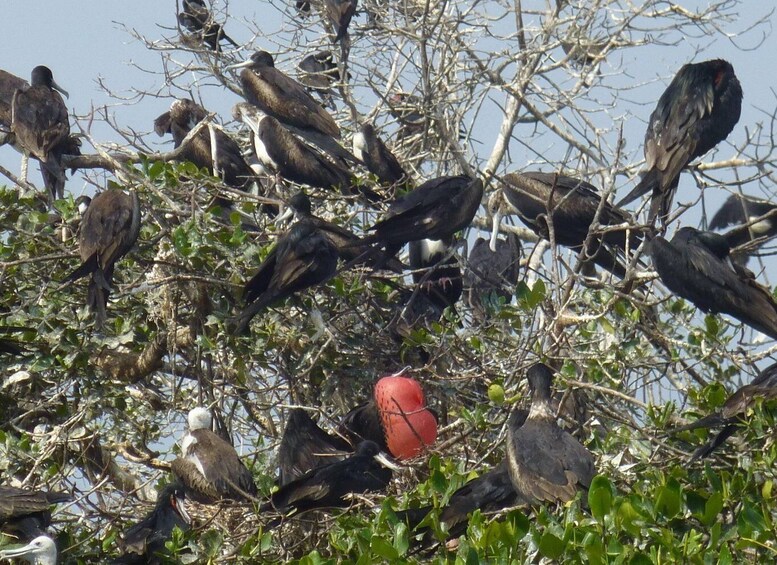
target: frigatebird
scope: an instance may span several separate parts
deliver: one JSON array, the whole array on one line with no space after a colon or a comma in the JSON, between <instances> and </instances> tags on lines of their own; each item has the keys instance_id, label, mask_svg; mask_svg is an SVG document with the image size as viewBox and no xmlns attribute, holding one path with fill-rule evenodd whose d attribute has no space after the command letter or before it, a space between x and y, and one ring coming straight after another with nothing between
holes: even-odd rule
<instances>
[{"instance_id":1,"label":"frigatebird","mask_svg":"<svg viewBox=\"0 0 777 565\"><path fill-rule=\"evenodd\" d=\"M210 504L222 499L250 500L257 495L257 489L250 471L243 464L233 446L211 430L212 426L212 417L209 411L202 407L197 407L188 412L188 430L181 442L181 456L172 462L171 468L174 475L185 487L186 496L206 504Z\"/></svg>"},{"instance_id":2,"label":"frigatebird","mask_svg":"<svg viewBox=\"0 0 777 565\"><path fill-rule=\"evenodd\" d=\"M730 248L725 237L712 232L700 231L690 227L684 227L678 230L670 242L660 236L651 241L650 248L654 266L661 280L670 291L690 301L704 312L728 314L772 338L777 340L777 304L769 291L757 283L753 274L745 268L728 261Z\"/></svg>"},{"instance_id":3,"label":"frigatebird","mask_svg":"<svg viewBox=\"0 0 777 565\"><path fill-rule=\"evenodd\" d=\"M426 295L429 300L439 305L442 309L455 306L461 296L463 288L463 281L458 259L452 254L453 236L442 240L427 239L409 242L409 263L412 270L412 277L415 284L420 285L420 291Z\"/></svg>"},{"instance_id":4,"label":"frigatebird","mask_svg":"<svg viewBox=\"0 0 777 565\"><path fill-rule=\"evenodd\" d=\"M509 233L507 239L497 238L495 242L495 251L492 251L488 240L478 237L470 252L464 277L464 287L466 299L476 319L480 321L486 320L491 314L497 310L500 300L505 303L509 303L513 295L520 271L521 244L517 235Z\"/></svg>"},{"instance_id":5,"label":"frigatebird","mask_svg":"<svg viewBox=\"0 0 777 565\"><path fill-rule=\"evenodd\" d=\"M649 192L653 192L649 218L651 222L658 215L664 219L668 216L682 170L693 160L704 155L729 135L740 118L743 91L732 66L726 60L716 59L694 64L685 64L678 72L662 95L650 117L644 144L644 151L647 170L635 188L616 205L622 206Z\"/></svg>"},{"instance_id":6,"label":"frigatebird","mask_svg":"<svg viewBox=\"0 0 777 565\"><path fill-rule=\"evenodd\" d=\"M65 172L61 162L62 155L67 151L71 151L69 138L70 130L67 109L63 100L59 93L69 96L54 80L51 70L44 66L37 66L32 70L30 85L15 90L11 102L11 126L16 142L26 154L31 155L40 161L44 183L54 199L64 197Z\"/></svg>"},{"instance_id":7,"label":"frigatebird","mask_svg":"<svg viewBox=\"0 0 777 565\"><path fill-rule=\"evenodd\" d=\"M346 496L352 493L357 494L384 490L392 478L392 471L400 468L386 458L377 444L371 441L363 441L358 446L354 454L345 459L320 466L281 487L271 495L270 500L260 506L260 512L275 510L284 514L297 513L315 509L348 506Z\"/></svg>"},{"instance_id":8,"label":"frigatebird","mask_svg":"<svg viewBox=\"0 0 777 565\"><path fill-rule=\"evenodd\" d=\"M494 230L498 229L501 214L505 211L517 214L521 221L540 237L549 240L551 231L548 219L552 219L553 237L556 244L565 246L579 252L588 241L583 257L623 278L627 269L618 257L627 254L628 249L635 249L641 241L641 236L629 228L630 214L604 201L599 211L602 197L594 186L586 182L563 174L537 172L509 173L504 176L503 193L508 206L506 210L498 205L493 214ZM595 218L598 224L607 228L606 232L589 234ZM625 227L614 229L610 227L621 224Z\"/></svg>"},{"instance_id":9,"label":"frigatebird","mask_svg":"<svg viewBox=\"0 0 777 565\"><path fill-rule=\"evenodd\" d=\"M759 245L777 235L777 205L770 202L738 194L732 194L714 215L709 225L710 230L719 230L732 225L739 225L739 226L723 234L732 249L753 241ZM747 261L746 255L742 265ZM751 247L751 252L755 252Z\"/></svg>"},{"instance_id":10,"label":"frigatebird","mask_svg":"<svg viewBox=\"0 0 777 565\"><path fill-rule=\"evenodd\" d=\"M82 264L64 280L73 281L91 274L88 293L88 303L90 310L96 313L96 327L101 328L106 320L106 308L109 295L112 290L111 286L116 262L131 250L139 236L141 215L140 202L136 191L127 194L118 189L109 189L98 194L89 204L82 218L79 233L79 248Z\"/></svg>"},{"instance_id":11,"label":"frigatebird","mask_svg":"<svg viewBox=\"0 0 777 565\"><path fill-rule=\"evenodd\" d=\"M234 47L239 47L224 31L222 26L214 21L213 16L203 0L182 0L182 10L177 17L178 23L183 27L197 36L199 40L207 44L211 50L217 52L221 51L220 41L224 40Z\"/></svg>"},{"instance_id":12,"label":"frigatebird","mask_svg":"<svg viewBox=\"0 0 777 565\"><path fill-rule=\"evenodd\" d=\"M527 378L531 395L531 407L524 423L519 426L521 416L512 416L508 423L507 446L507 458L510 476L514 487L531 504L547 502L566 502L574 498L579 489L587 489L596 473L593 455L570 434L558 426L555 413L551 405L551 387L553 372L546 364L536 363L527 370Z\"/></svg>"},{"instance_id":13,"label":"frigatebird","mask_svg":"<svg viewBox=\"0 0 777 565\"><path fill-rule=\"evenodd\" d=\"M237 103L233 109L233 116L243 121L251 129L253 146L257 158L266 170L296 183L331 190L338 190L344 193L351 193L352 175L346 168L332 161L300 140L283 126L278 120L257 110L255 106L245 103Z\"/></svg>"},{"instance_id":14,"label":"frigatebird","mask_svg":"<svg viewBox=\"0 0 777 565\"><path fill-rule=\"evenodd\" d=\"M275 247L260 265L258 271L244 286L244 300L247 306L233 320L235 326L234 333L239 335L246 332L253 317L265 308L307 288L323 283L336 274L338 255L337 249L326 235L313 222L303 219L298 221L284 234L279 238Z\"/></svg>"},{"instance_id":15,"label":"frigatebird","mask_svg":"<svg viewBox=\"0 0 777 565\"><path fill-rule=\"evenodd\" d=\"M380 220L369 229L375 233L361 240L365 244L378 242L385 247L385 258L393 257L405 243L426 239L443 240L451 237L457 232L469 226L479 207L483 194L484 187L481 180L464 175L438 177L425 182L414 190L394 200Z\"/></svg>"},{"instance_id":16,"label":"frigatebird","mask_svg":"<svg viewBox=\"0 0 777 565\"><path fill-rule=\"evenodd\" d=\"M772 364L759 374L752 382L741 387L728 397L720 409L689 424L675 428L670 433L675 434L682 431L700 428L723 427L720 431L710 440L695 451L691 458L691 463L697 459L707 457L737 431L750 409L759 398L765 401L777 398L777 364Z\"/></svg>"},{"instance_id":17,"label":"frigatebird","mask_svg":"<svg viewBox=\"0 0 777 565\"><path fill-rule=\"evenodd\" d=\"M241 68L240 79L243 95L247 102L257 107L265 113L275 118L294 133L303 137L338 158L354 162L358 162L353 155L335 141L341 137L340 129L332 116L317 102L311 96L302 85L275 68L273 56L265 51L256 51L247 61L226 67L226 70Z\"/></svg>"},{"instance_id":18,"label":"frigatebird","mask_svg":"<svg viewBox=\"0 0 777 565\"><path fill-rule=\"evenodd\" d=\"M279 478L278 485L283 486L297 479L308 472L322 466L345 458L353 452L353 447L348 441L337 435L330 434L322 429L315 423L304 409L295 408L290 411L278 450Z\"/></svg>"},{"instance_id":19,"label":"frigatebird","mask_svg":"<svg viewBox=\"0 0 777 565\"><path fill-rule=\"evenodd\" d=\"M373 125L369 123L363 123L360 129L353 137L353 151L355 156L363 162L369 171L376 176L381 183L388 185L404 182L409 178L396 157L386 146L377 134Z\"/></svg>"},{"instance_id":20,"label":"frigatebird","mask_svg":"<svg viewBox=\"0 0 777 565\"><path fill-rule=\"evenodd\" d=\"M335 35L332 42L335 43L342 41L348 32L348 27L352 18L356 11L358 0L323 0L326 15L334 31Z\"/></svg>"},{"instance_id":21,"label":"frigatebird","mask_svg":"<svg viewBox=\"0 0 777 565\"><path fill-rule=\"evenodd\" d=\"M177 482L167 484L159 493L155 507L149 515L126 531L120 544L124 552L122 556L112 561L113 565L138 565L163 563L166 552L165 544L171 537L175 526L184 531L188 530L191 522L185 507L185 490L183 485Z\"/></svg>"},{"instance_id":22,"label":"frigatebird","mask_svg":"<svg viewBox=\"0 0 777 565\"><path fill-rule=\"evenodd\" d=\"M7 486L0 486L0 529L5 532L14 533L25 539L31 539L43 534L51 524L51 506L60 503L69 501L73 498L66 493L25 489Z\"/></svg>"},{"instance_id":23,"label":"frigatebird","mask_svg":"<svg viewBox=\"0 0 777 565\"><path fill-rule=\"evenodd\" d=\"M359 245L360 238L346 228L317 216L312 213L311 199L303 192L298 192L288 201L286 211L275 220L277 224L293 216L296 221L304 220L314 226L325 235L338 251L338 255L345 261L349 262L363 256L367 264L371 265L370 257L366 252L371 248L367 245ZM398 273L403 272L403 266L398 260L393 259L384 263L385 268Z\"/></svg>"},{"instance_id":24,"label":"frigatebird","mask_svg":"<svg viewBox=\"0 0 777 565\"><path fill-rule=\"evenodd\" d=\"M20 547L8 549L4 549L0 551L0 559L11 559L18 558L23 559L34 565L56 565L57 561L57 550L55 542L49 537L44 534L35 538L29 543Z\"/></svg>"},{"instance_id":25,"label":"frigatebird","mask_svg":"<svg viewBox=\"0 0 777 565\"><path fill-rule=\"evenodd\" d=\"M364 440L372 441L396 458L401 460L415 457L437 440L437 419L434 413L427 408L423 391L417 380L404 376L400 373L380 378L375 386L372 400L351 410L343 419L340 425L340 431L355 443Z\"/></svg>"},{"instance_id":26,"label":"frigatebird","mask_svg":"<svg viewBox=\"0 0 777 565\"><path fill-rule=\"evenodd\" d=\"M301 62L297 65L299 70L298 76L299 82L320 95L325 102L330 102L333 95L332 86L342 80L338 67L334 59L331 51L324 50L315 52L303 58Z\"/></svg>"},{"instance_id":27,"label":"frigatebird","mask_svg":"<svg viewBox=\"0 0 777 565\"><path fill-rule=\"evenodd\" d=\"M253 183L258 181L253 171L242 155L242 151L236 142L219 128L202 127L193 138L191 138L180 154L180 161L190 161L198 167L206 169L213 175L223 179L224 183L231 187L248 191ZM172 102L170 110L157 117L154 122L155 131L160 137L168 133L173 135L174 147L178 148L191 130L207 117L207 111L192 100L180 99ZM216 149L212 151L211 138L215 139ZM221 204L229 204L228 200L220 199Z\"/></svg>"}]
</instances>

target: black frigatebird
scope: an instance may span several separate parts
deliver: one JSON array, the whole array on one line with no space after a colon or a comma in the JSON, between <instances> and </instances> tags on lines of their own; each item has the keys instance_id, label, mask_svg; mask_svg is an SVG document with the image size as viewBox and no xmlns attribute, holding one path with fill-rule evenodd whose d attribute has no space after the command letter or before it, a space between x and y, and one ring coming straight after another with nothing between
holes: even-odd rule
<instances>
[{"instance_id":1,"label":"black frigatebird","mask_svg":"<svg viewBox=\"0 0 777 565\"><path fill-rule=\"evenodd\" d=\"M191 162L200 168L206 168L212 175L223 179L224 183L231 187L243 190L249 190L253 182L258 182L253 171L243 157L239 145L229 136L220 129L215 127L210 132L210 127L202 127L192 139L190 139L180 156L180 160ZM154 120L154 127L157 134L163 136L167 133L172 134L174 145L177 149L191 130L207 117L207 110L191 100L179 99L172 103L169 110ZM211 133L215 139L216 151L212 151L211 140ZM221 204L228 204L228 200L220 199Z\"/></svg>"},{"instance_id":2,"label":"black frigatebird","mask_svg":"<svg viewBox=\"0 0 777 565\"><path fill-rule=\"evenodd\" d=\"M527 370L527 378L531 395L531 408L522 426L515 425L522 418L513 416L508 423L507 448L507 458L511 479L516 490L532 504L557 501L566 502L574 498L579 488L587 489L596 473L593 455L570 434L558 426L555 413L551 405L551 387L553 372L547 365L536 363Z\"/></svg>"},{"instance_id":3,"label":"black frigatebird","mask_svg":"<svg viewBox=\"0 0 777 565\"><path fill-rule=\"evenodd\" d=\"M107 301L110 293L115 263L131 250L139 236L141 215L140 202L136 192L126 193L117 189L109 189L99 194L89 203L81 221L79 236L79 248L82 264L64 280L73 281L91 274L88 293L88 305L96 315L96 326L101 329L105 322Z\"/></svg>"},{"instance_id":4,"label":"black frigatebird","mask_svg":"<svg viewBox=\"0 0 777 565\"><path fill-rule=\"evenodd\" d=\"M292 512L301 512L321 508L330 508L348 506L346 496L352 493L359 494L383 490L391 480L392 471L399 468L385 457L377 444L371 441L363 441L358 446L355 453L348 458L318 467L288 483L272 494L269 501L260 506L260 512L275 510L285 514Z\"/></svg>"},{"instance_id":5,"label":"black frigatebird","mask_svg":"<svg viewBox=\"0 0 777 565\"><path fill-rule=\"evenodd\" d=\"M777 398L777 364L772 364L763 371L750 383L741 387L728 397L719 410L710 414L691 423L671 430L672 434L687 430L716 427L722 426L721 430L710 440L695 451L691 458L691 462L701 458L706 458L736 432L742 423L749 410L759 398L765 400Z\"/></svg>"},{"instance_id":6,"label":"black frigatebird","mask_svg":"<svg viewBox=\"0 0 777 565\"><path fill-rule=\"evenodd\" d=\"M509 303L513 295L520 271L521 244L517 235L510 233L506 239L497 238L495 242L495 251L491 250L489 241L481 237L477 239L470 252L464 277L464 285L466 300L478 321L485 321L497 308L500 300Z\"/></svg>"},{"instance_id":7,"label":"black frigatebird","mask_svg":"<svg viewBox=\"0 0 777 565\"><path fill-rule=\"evenodd\" d=\"M740 117L743 92L732 65L724 60L716 59L694 64L685 64L678 72L662 95L650 117L644 144L644 151L647 170L635 188L616 205L623 206L652 190L652 199L649 217L651 223L657 215L665 219L668 215L682 169L694 159L704 155L730 134Z\"/></svg>"},{"instance_id":8,"label":"black frigatebird","mask_svg":"<svg viewBox=\"0 0 777 565\"><path fill-rule=\"evenodd\" d=\"M770 202L738 194L732 194L715 214L709 224L709 230L720 230L726 227L739 224L739 226L723 234L732 249L753 241L760 245L777 234L777 205ZM746 264L747 256L745 256L742 264ZM756 250L750 247L750 254ZM740 259L737 255L731 258Z\"/></svg>"},{"instance_id":9,"label":"black frigatebird","mask_svg":"<svg viewBox=\"0 0 777 565\"><path fill-rule=\"evenodd\" d=\"M375 233L361 240L365 243L379 243L385 247L385 258L394 257L405 243L426 239L443 240L451 237L457 232L469 226L479 207L483 194L484 187L481 180L464 175L438 177L425 182L414 190L394 200L380 220L369 229Z\"/></svg>"},{"instance_id":10,"label":"black frigatebird","mask_svg":"<svg viewBox=\"0 0 777 565\"><path fill-rule=\"evenodd\" d=\"M463 290L463 281L458 259L452 254L453 238L452 236L443 240L426 239L409 242L409 263L412 270L412 276L414 283L420 285L421 292L425 294L429 300L435 303L441 308L454 307L460 298Z\"/></svg>"},{"instance_id":11,"label":"black frigatebird","mask_svg":"<svg viewBox=\"0 0 777 565\"><path fill-rule=\"evenodd\" d=\"M331 102L333 94L332 86L342 80L337 64L334 60L332 52L324 50L313 53L304 57L298 65L299 72L298 75L299 82L320 95L325 102Z\"/></svg>"},{"instance_id":12,"label":"black frigatebird","mask_svg":"<svg viewBox=\"0 0 777 565\"><path fill-rule=\"evenodd\" d=\"M375 175L381 183L391 185L407 181L408 176L395 156L386 146L377 134L373 125L365 122L353 137L353 152L357 158L363 161L369 172Z\"/></svg>"},{"instance_id":13,"label":"black frigatebird","mask_svg":"<svg viewBox=\"0 0 777 565\"><path fill-rule=\"evenodd\" d=\"M214 21L211 13L203 0L182 0L182 10L177 17L179 25L183 27L197 36L199 40L207 44L213 51L220 52L221 48L220 41L226 41L234 47L239 47L224 31L222 26Z\"/></svg>"},{"instance_id":14,"label":"black frigatebird","mask_svg":"<svg viewBox=\"0 0 777 565\"><path fill-rule=\"evenodd\" d=\"M188 530L191 522L185 507L185 490L182 484L175 482L167 485L159 492L155 506L151 513L142 520L128 529L124 535L120 545L125 554L112 561L113 565L137 565L163 563L166 548L165 544L170 539L175 526L184 531Z\"/></svg>"},{"instance_id":15,"label":"black frigatebird","mask_svg":"<svg viewBox=\"0 0 777 565\"><path fill-rule=\"evenodd\" d=\"M254 150L259 161L268 171L299 184L304 184L314 187L351 193L352 175L346 168L332 161L300 140L283 126L278 120L257 110L254 106L246 103L239 103L233 107L233 116L243 121L253 132L252 138Z\"/></svg>"},{"instance_id":16,"label":"black frigatebird","mask_svg":"<svg viewBox=\"0 0 777 565\"><path fill-rule=\"evenodd\" d=\"M60 503L69 501L73 498L66 493L25 489L7 486L0 486L0 529L5 532L13 533L24 539L31 539L43 534L51 524L51 506Z\"/></svg>"},{"instance_id":17,"label":"black frigatebird","mask_svg":"<svg viewBox=\"0 0 777 565\"><path fill-rule=\"evenodd\" d=\"M358 162L353 155L335 141L341 137L340 129L332 116L305 90L304 86L275 68L273 56L265 51L257 51L247 61L226 67L226 70L242 68L239 78L246 101L273 117L296 134L300 135L336 157L354 162Z\"/></svg>"},{"instance_id":18,"label":"black frigatebird","mask_svg":"<svg viewBox=\"0 0 777 565\"><path fill-rule=\"evenodd\" d=\"M516 213L523 223L540 237L550 240L550 230L548 219L552 220L553 234L556 244L565 246L579 252L587 241L584 257L620 277L625 277L626 269L618 255L625 255L628 249L636 249L641 240L640 235L628 227L613 229L608 227L628 223L631 217L628 213L604 201L597 217L602 197L594 186L584 181L563 174L536 172L509 173L503 177L503 193L508 205L507 212ZM596 233L589 236L591 226L596 218L599 225L609 228L602 234ZM493 215L494 230L498 229L502 208L498 206Z\"/></svg>"},{"instance_id":19,"label":"black frigatebird","mask_svg":"<svg viewBox=\"0 0 777 565\"><path fill-rule=\"evenodd\" d=\"M374 388L372 400L353 409L344 417L340 425L340 431L346 436L351 438L353 443L357 443L361 440L368 440L377 444L382 450L387 451L394 457L401 460L413 458L435 442L437 437L437 419L434 413L427 408L424 393L418 381L400 373L380 378Z\"/></svg>"},{"instance_id":20,"label":"black frigatebird","mask_svg":"<svg viewBox=\"0 0 777 565\"><path fill-rule=\"evenodd\" d=\"M369 245L359 245L360 238L346 228L317 216L312 213L311 199L303 192L298 192L288 201L286 211L276 219L277 223L287 220L292 214L296 221L304 220L314 226L324 234L337 249L339 257L348 262L364 256L368 266L371 260L365 252L369 250ZM398 261L393 259L384 263L386 268L400 274L403 270L403 265Z\"/></svg>"},{"instance_id":21,"label":"black frigatebird","mask_svg":"<svg viewBox=\"0 0 777 565\"><path fill-rule=\"evenodd\" d=\"M244 290L244 300L247 305L240 314L233 319L235 326L234 333L239 335L246 332L253 317L265 308L296 293L329 280L336 272L338 256L337 249L322 231L314 223L303 219L297 222L284 234L278 240L276 246L264 260L256 273L246 284Z\"/></svg>"},{"instance_id":22,"label":"black frigatebird","mask_svg":"<svg viewBox=\"0 0 777 565\"><path fill-rule=\"evenodd\" d=\"M191 410L188 415L188 430L181 442L181 456L172 462L172 472L185 487L186 496L206 504L210 504L222 499L250 500L257 495L257 489L250 471L243 464L233 446L212 431L212 417L209 411L201 406Z\"/></svg>"},{"instance_id":23,"label":"black frigatebird","mask_svg":"<svg viewBox=\"0 0 777 565\"><path fill-rule=\"evenodd\" d=\"M769 291L756 282L754 276L750 271L727 260L731 250L724 236L711 232L700 231L690 227L684 227L678 230L670 242L660 236L651 241L650 248L654 266L661 280L669 290L690 301L704 312L725 313L777 340L777 304Z\"/></svg>"},{"instance_id":24,"label":"black frigatebird","mask_svg":"<svg viewBox=\"0 0 777 565\"><path fill-rule=\"evenodd\" d=\"M324 465L343 459L353 452L353 448L351 444L340 436L327 433L314 422L304 409L296 408L290 411L278 451L279 477L279 485L283 486L297 479L308 472Z\"/></svg>"},{"instance_id":25,"label":"black frigatebird","mask_svg":"<svg viewBox=\"0 0 777 565\"><path fill-rule=\"evenodd\" d=\"M348 27L352 18L356 11L358 0L324 0L324 7L326 15L334 31L333 43L341 42L348 32Z\"/></svg>"},{"instance_id":26,"label":"black frigatebird","mask_svg":"<svg viewBox=\"0 0 777 565\"><path fill-rule=\"evenodd\" d=\"M67 92L57 85L49 68L44 66L37 66L32 70L30 86L15 90L11 103L11 125L16 142L26 153L40 160L44 183L54 199L64 197L65 173L61 163L62 155L68 150L70 130L67 109L59 91L67 97Z\"/></svg>"}]
</instances>

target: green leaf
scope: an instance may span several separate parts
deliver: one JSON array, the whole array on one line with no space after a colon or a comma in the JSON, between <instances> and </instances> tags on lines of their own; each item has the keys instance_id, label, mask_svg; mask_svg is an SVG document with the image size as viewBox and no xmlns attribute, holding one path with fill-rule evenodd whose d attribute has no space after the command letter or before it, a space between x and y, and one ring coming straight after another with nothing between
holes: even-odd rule
<instances>
[{"instance_id":1,"label":"green leaf","mask_svg":"<svg viewBox=\"0 0 777 565\"><path fill-rule=\"evenodd\" d=\"M377 555L384 559L391 560L399 558L399 552L391 544L381 537L377 536L373 536L371 540L370 549Z\"/></svg>"},{"instance_id":2,"label":"green leaf","mask_svg":"<svg viewBox=\"0 0 777 565\"><path fill-rule=\"evenodd\" d=\"M550 532L546 532L541 536L538 548L542 555L550 559L558 559L564 553L565 547L564 541Z\"/></svg>"},{"instance_id":3,"label":"green leaf","mask_svg":"<svg viewBox=\"0 0 777 565\"><path fill-rule=\"evenodd\" d=\"M598 522L604 524L604 517L611 511L613 495L612 494L612 486L607 478L602 475L596 475L592 481L588 494L588 501L591 512Z\"/></svg>"}]
</instances>

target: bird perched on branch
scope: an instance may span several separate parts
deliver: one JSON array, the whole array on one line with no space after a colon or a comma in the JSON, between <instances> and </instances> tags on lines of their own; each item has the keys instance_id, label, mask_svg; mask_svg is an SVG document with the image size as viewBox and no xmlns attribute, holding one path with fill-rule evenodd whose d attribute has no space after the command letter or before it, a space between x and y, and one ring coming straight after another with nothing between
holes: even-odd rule
<instances>
[{"instance_id":1,"label":"bird perched on branch","mask_svg":"<svg viewBox=\"0 0 777 565\"><path fill-rule=\"evenodd\" d=\"M99 194L89 202L81 221L79 235L79 248L82 264L66 278L65 282L73 281L91 274L87 302L91 311L95 312L97 329L102 328L107 318L106 313L107 302L112 288L112 281L116 262L131 250L139 236L141 216L140 203L137 193L132 191L128 194L118 189L109 189Z\"/></svg>"},{"instance_id":2,"label":"bird perched on branch","mask_svg":"<svg viewBox=\"0 0 777 565\"><path fill-rule=\"evenodd\" d=\"M220 42L225 41L234 47L239 47L224 31L222 26L214 21L211 13L203 0L182 0L182 11L177 15L178 23L189 31L195 34L200 40L204 42L215 52L221 52Z\"/></svg>"},{"instance_id":3,"label":"bird perched on branch","mask_svg":"<svg viewBox=\"0 0 777 565\"><path fill-rule=\"evenodd\" d=\"M637 186L616 205L622 206L651 191L652 198L649 216L651 222L659 215L663 220L668 216L682 170L693 160L704 155L729 135L740 118L743 91L732 66L726 60L716 59L699 63L683 65L660 98L656 107L650 117L644 145L644 151L647 169Z\"/></svg>"},{"instance_id":4,"label":"bird perched on branch","mask_svg":"<svg viewBox=\"0 0 777 565\"><path fill-rule=\"evenodd\" d=\"M221 499L248 500L257 495L257 489L250 471L243 464L233 446L218 435L212 431L212 417L209 411L201 406L191 410L188 415L188 430L181 442L181 456L172 462L172 473L185 487L186 496L206 504L211 504Z\"/></svg>"},{"instance_id":5,"label":"bird perched on branch","mask_svg":"<svg viewBox=\"0 0 777 565\"><path fill-rule=\"evenodd\" d=\"M704 312L725 313L777 340L777 304L769 291L756 282L753 273L729 261L730 246L724 236L711 232L700 231L690 227L682 227L674 236L670 242L658 235L650 244L650 252L653 258L653 264L661 280L669 290L690 301Z\"/></svg>"},{"instance_id":6,"label":"bird perched on branch","mask_svg":"<svg viewBox=\"0 0 777 565\"><path fill-rule=\"evenodd\" d=\"M631 218L627 212L602 201L602 197L594 186L586 182L563 174L537 172L509 173L503 177L503 189L504 202L499 203L499 197L489 202L493 218L494 237L498 229L502 213L516 213L521 221L540 237L547 240L551 240L551 230L556 243L580 252L585 244L584 260L590 260L621 278L625 276L628 251L637 248L641 241L641 236L627 225ZM589 233L595 220L599 225L607 227L607 231ZM621 228L609 228L622 224ZM552 219L552 226L547 222Z\"/></svg>"},{"instance_id":7,"label":"bird perched on branch","mask_svg":"<svg viewBox=\"0 0 777 565\"><path fill-rule=\"evenodd\" d=\"M70 130L67 109L60 93L69 98L69 94L54 81L52 71L46 66L37 66L32 70L30 85L15 90L11 103L11 126L16 142L26 153L38 159L41 163L41 171L45 185L54 199L64 197L65 171L61 162L63 153L72 153L70 146Z\"/></svg>"},{"instance_id":8,"label":"bird perched on branch","mask_svg":"<svg viewBox=\"0 0 777 565\"><path fill-rule=\"evenodd\" d=\"M507 447L507 458L511 479L516 491L533 504L547 502L566 502L574 498L578 490L588 488L596 472L593 455L572 436L557 425L555 412L551 406L551 388L553 372L547 365L537 363L528 368L527 375L531 397L531 407L525 421L520 426L521 414L512 415L508 424Z\"/></svg>"},{"instance_id":9,"label":"bird perched on branch","mask_svg":"<svg viewBox=\"0 0 777 565\"><path fill-rule=\"evenodd\" d=\"M695 451L692 456L690 462L707 457L737 431L751 407L760 399L765 401L777 398L777 364L773 364L768 367L749 383L739 388L727 398L720 409L689 424L672 429L669 433L674 434L684 431L701 428L722 427L720 431L710 440Z\"/></svg>"},{"instance_id":10,"label":"bird perched on branch","mask_svg":"<svg viewBox=\"0 0 777 565\"><path fill-rule=\"evenodd\" d=\"M489 241L479 236L470 252L463 281L466 299L476 318L481 321L486 320L498 307L499 299L509 304L518 280L520 269L521 246L519 237L511 232L506 239L497 238L494 244L495 251L491 250Z\"/></svg>"},{"instance_id":11,"label":"bird perched on branch","mask_svg":"<svg viewBox=\"0 0 777 565\"><path fill-rule=\"evenodd\" d=\"M777 235L777 205L770 202L738 194L732 194L714 215L709 225L710 230L720 230L734 224L739 226L723 234L732 249L752 242L759 247L768 240ZM732 255L732 260L737 260L745 265L747 261L747 255L742 261L742 254ZM747 253L755 253L754 247L749 247Z\"/></svg>"}]
</instances>

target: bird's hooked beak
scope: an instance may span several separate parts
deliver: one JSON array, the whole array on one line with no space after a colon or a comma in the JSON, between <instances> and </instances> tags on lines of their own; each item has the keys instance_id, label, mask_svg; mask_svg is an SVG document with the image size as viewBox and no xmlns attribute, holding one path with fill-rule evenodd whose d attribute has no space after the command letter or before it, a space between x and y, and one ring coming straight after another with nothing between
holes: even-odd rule
<instances>
[{"instance_id":1,"label":"bird's hooked beak","mask_svg":"<svg viewBox=\"0 0 777 565\"><path fill-rule=\"evenodd\" d=\"M280 225L284 225L294 214L294 212L290 206L286 206L282 214L281 214L275 219L274 224L279 226Z\"/></svg>"},{"instance_id":2,"label":"bird's hooked beak","mask_svg":"<svg viewBox=\"0 0 777 565\"><path fill-rule=\"evenodd\" d=\"M0 552L0 558L5 559L11 559L15 557L22 557L38 548L32 542L25 545L17 548L5 549Z\"/></svg>"},{"instance_id":3,"label":"bird's hooked beak","mask_svg":"<svg viewBox=\"0 0 777 565\"><path fill-rule=\"evenodd\" d=\"M397 471L401 470L401 467L392 462L388 458L383 452L380 452L374 456L374 459L379 462L383 466L392 470Z\"/></svg>"},{"instance_id":4,"label":"bird's hooked beak","mask_svg":"<svg viewBox=\"0 0 777 565\"><path fill-rule=\"evenodd\" d=\"M183 496L173 495L171 498L171 502L174 508L187 524L191 524L191 519L186 509L185 504L185 499Z\"/></svg>"},{"instance_id":5,"label":"bird's hooked beak","mask_svg":"<svg viewBox=\"0 0 777 565\"><path fill-rule=\"evenodd\" d=\"M496 248L497 240L500 227L501 219L501 214L498 210L494 212L492 219L492 228L490 240L489 245L491 252L496 253Z\"/></svg>"},{"instance_id":6,"label":"bird's hooked beak","mask_svg":"<svg viewBox=\"0 0 777 565\"><path fill-rule=\"evenodd\" d=\"M52 88L56 90L62 94L64 96L69 99L69 93L60 86L54 81L52 79Z\"/></svg>"},{"instance_id":7,"label":"bird's hooked beak","mask_svg":"<svg viewBox=\"0 0 777 565\"><path fill-rule=\"evenodd\" d=\"M229 70L233 70L243 68L247 68L251 66L252 65L252 61L253 60L249 59L247 60L242 62L229 65L224 69L225 71Z\"/></svg>"}]
</instances>

